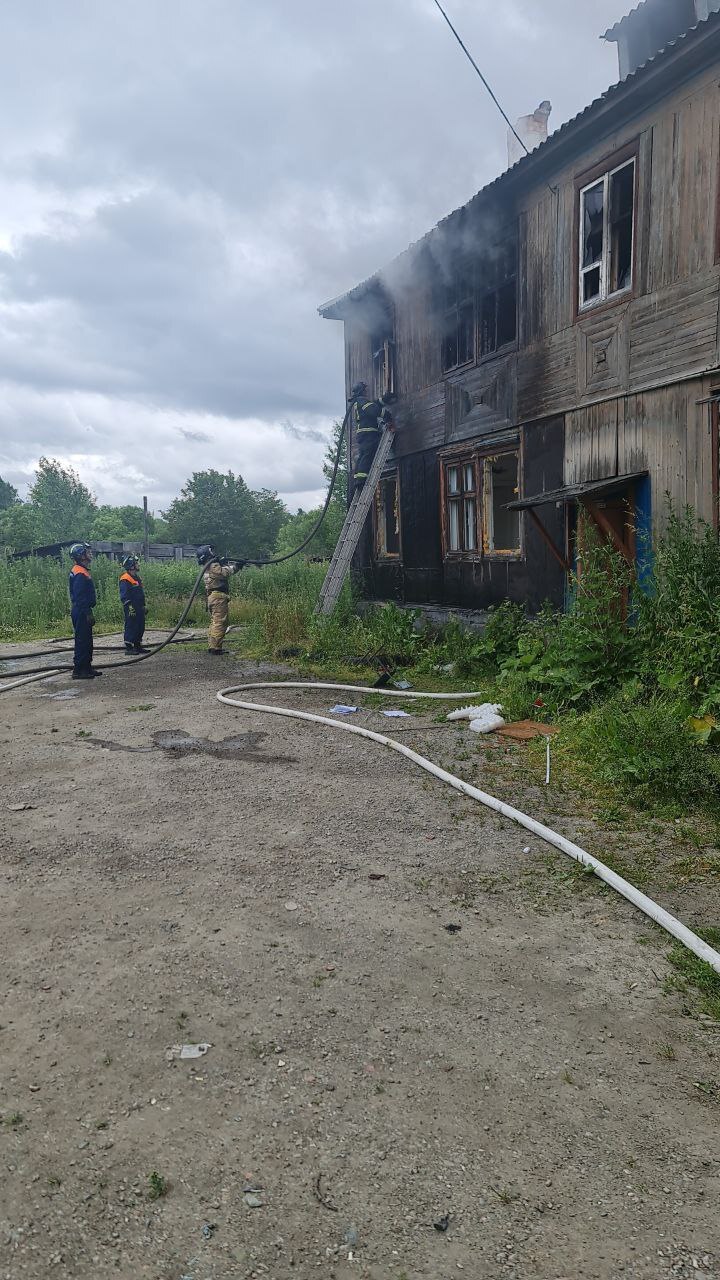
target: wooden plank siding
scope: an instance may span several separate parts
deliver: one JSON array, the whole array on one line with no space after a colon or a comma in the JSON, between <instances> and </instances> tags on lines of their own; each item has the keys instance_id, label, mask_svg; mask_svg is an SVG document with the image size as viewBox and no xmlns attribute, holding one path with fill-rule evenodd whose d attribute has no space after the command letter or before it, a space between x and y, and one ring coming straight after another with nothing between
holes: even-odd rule
<instances>
[{"instance_id":1,"label":"wooden plank siding","mask_svg":"<svg viewBox=\"0 0 720 1280\"><path fill-rule=\"evenodd\" d=\"M401 470L402 552L400 571L394 567L393 592L411 598L483 604L503 596L542 598L542 583L530 582L528 565L543 576L554 599L558 594L558 570L537 532L526 523L524 566L442 562L439 517L427 508L439 508L439 450L446 446L520 433L523 438L521 492L534 493L544 448L556 487L644 471L650 474L653 518L661 526L666 492L677 505L691 504L701 517L711 521L713 483L709 407L697 402L720 387L720 214L720 57L717 64L602 136L541 183L523 190L517 181L507 207L482 211L475 201L441 225L435 252L423 248L414 272L406 254L401 275L391 284L395 323L396 416L398 428L395 455ZM459 252L475 241L485 245L498 225L506 230L516 219L518 238L518 326L516 347L443 375L441 366L442 328L436 276L451 250L455 233ZM578 191L583 177L631 146L636 157L634 280L629 292L578 314ZM371 340L361 316L350 309L346 322L346 384L372 380ZM554 536L563 537L553 508ZM543 423L554 424L545 440Z\"/></svg>"}]
</instances>

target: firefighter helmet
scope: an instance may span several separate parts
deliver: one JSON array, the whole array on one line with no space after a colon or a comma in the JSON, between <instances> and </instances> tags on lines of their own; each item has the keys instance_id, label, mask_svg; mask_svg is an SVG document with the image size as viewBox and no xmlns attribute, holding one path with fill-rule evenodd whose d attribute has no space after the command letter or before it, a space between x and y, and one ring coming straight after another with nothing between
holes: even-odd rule
<instances>
[{"instance_id":1,"label":"firefighter helmet","mask_svg":"<svg viewBox=\"0 0 720 1280\"><path fill-rule=\"evenodd\" d=\"M211 562L215 558L216 554L214 548L210 545L205 545L198 548L196 555L197 555L197 560L200 565L204 565Z\"/></svg>"},{"instance_id":2,"label":"firefighter helmet","mask_svg":"<svg viewBox=\"0 0 720 1280\"><path fill-rule=\"evenodd\" d=\"M91 552L91 548L89 544L85 542L80 542L73 544L70 548L70 556L75 563L81 563L87 556Z\"/></svg>"},{"instance_id":3,"label":"firefighter helmet","mask_svg":"<svg viewBox=\"0 0 720 1280\"><path fill-rule=\"evenodd\" d=\"M121 562L123 569L129 572L130 571L137 568L139 564L139 556L132 554L123 558Z\"/></svg>"}]
</instances>

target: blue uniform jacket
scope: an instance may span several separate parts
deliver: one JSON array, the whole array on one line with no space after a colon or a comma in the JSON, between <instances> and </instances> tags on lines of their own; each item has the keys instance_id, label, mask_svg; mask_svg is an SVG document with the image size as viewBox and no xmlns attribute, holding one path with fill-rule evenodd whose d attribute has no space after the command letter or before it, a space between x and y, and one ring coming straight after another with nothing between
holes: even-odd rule
<instances>
[{"instance_id":1,"label":"blue uniform jacket","mask_svg":"<svg viewBox=\"0 0 720 1280\"><path fill-rule=\"evenodd\" d=\"M96 604L96 595L95 586L91 575L85 567L75 564L69 575L69 589L72 611L89 613Z\"/></svg>"},{"instance_id":2,"label":"blue uniform jacket","mask_svg":"<svg viewBox=\"0 0 720 1280\"><path fill-rule=\"evenodd\" d=\"M125 570L119 580L119 587L120 599L123 605L132 605L138 613L145 608L145 597L141 577L129 575Z\"/></svg>"}]
</instances>

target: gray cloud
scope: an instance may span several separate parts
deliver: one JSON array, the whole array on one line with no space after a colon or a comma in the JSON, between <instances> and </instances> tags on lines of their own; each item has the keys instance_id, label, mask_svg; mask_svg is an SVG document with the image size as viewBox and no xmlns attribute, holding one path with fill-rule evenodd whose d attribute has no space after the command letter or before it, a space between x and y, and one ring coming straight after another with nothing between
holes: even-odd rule
<instances>
[{"instance_id":1,"label":"gray cloud","mask_svg":"<svg viewBox=\"0 0 720 1280\"><path fill-rule=\"evenodd\" d=\"M328 6L326 0L182 0L127 0L121 8L82 0L38 0L31 6L4 6L0 12L0 380L4 388L0 420L0 473L21 484L40 452L71 458L104 500L134 500L140 484L166 502L202 460L198 445L211 444L212 465L240 471L251 484L277 487L290 498L320 492L322 455L333 421L343 410L342 327L318 319L315 308L382 265L504 167L504 126L429 0L377 0ZM600 46L596 36L627 7L617 0L600 0L582 13L574 0L504 0L448 0L454 17L513 116L550 97L555 128L614 78L613 50ZM129 450L134 468L117 467Z\"/></svg>"}]
</instances>

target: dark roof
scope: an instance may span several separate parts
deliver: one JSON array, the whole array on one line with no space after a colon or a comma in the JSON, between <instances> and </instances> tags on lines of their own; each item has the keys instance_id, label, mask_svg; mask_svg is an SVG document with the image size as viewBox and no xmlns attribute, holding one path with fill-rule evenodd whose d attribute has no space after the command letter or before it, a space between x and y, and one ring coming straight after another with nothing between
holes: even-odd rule
<instances>
[{"instance_id":1,"label":"dark roof","mask_svg":"<svg viewBox=\"0 0 720 1280\"><path fill-rule=\"evenodd\" d=\"M414 254L442 229L476 203L490 201L508 188L541 180L552 166L562 164L569 154L581 149L587 134L591 134L593 143L600 135L600 127L608 115L612 118L627 99L637 107L654 96L656 83L662 77L661 85L665 87L665 74L675 62L679 70L679 80L696 70L704 48L710 44L712 57L706 58L707 64L720 56L720 12L716 11L671 41L646 62L620 81L611 86L579 113L564 124L545 141L476 193L468 202L445 217L430 231L392 260L394 265ZM347 303L356 300L372 286L382 283L383 268L345 293L319 307L319 313L326 318L342 318ZM651 0L641 0L640 8Z\"/></svg>"}]
</instances>

